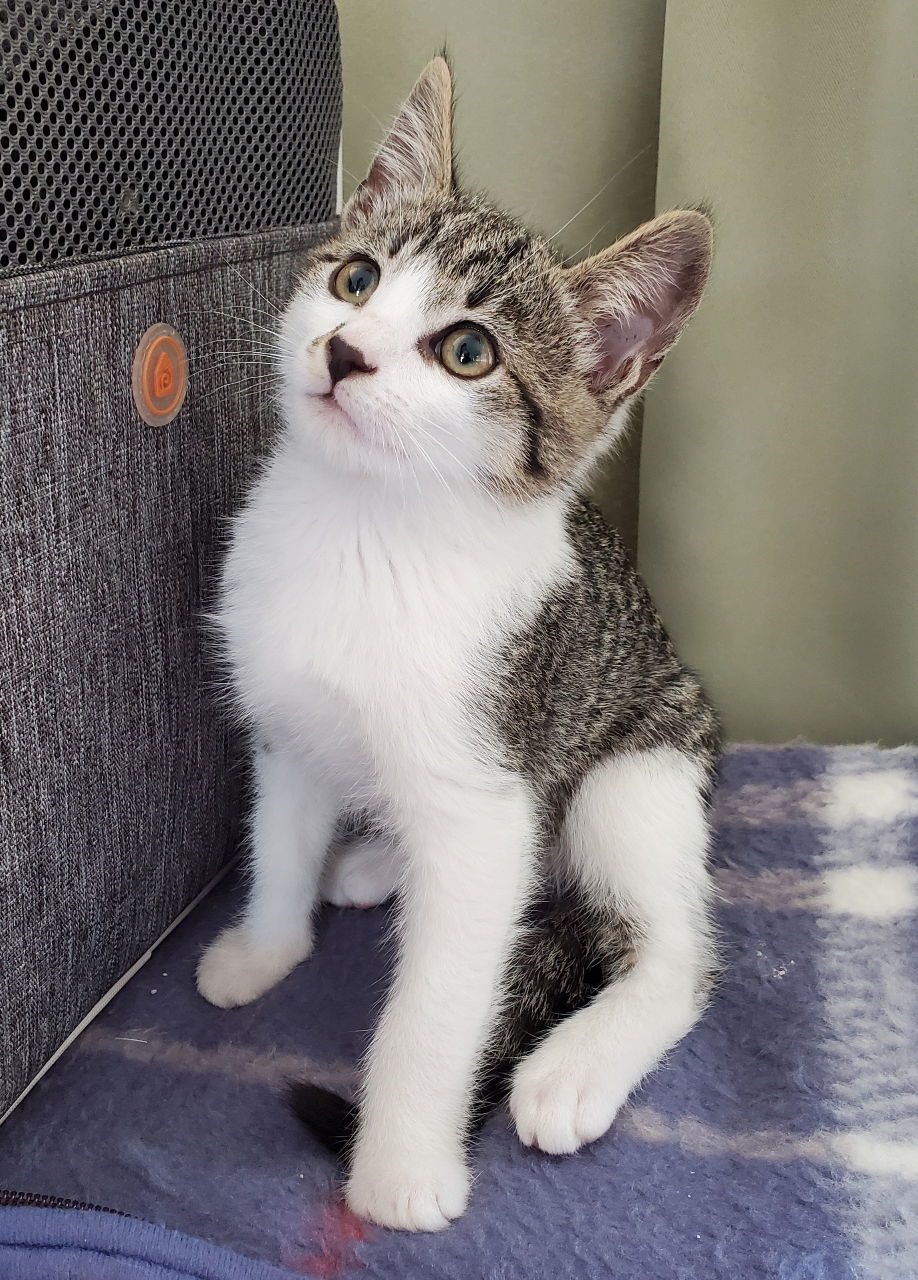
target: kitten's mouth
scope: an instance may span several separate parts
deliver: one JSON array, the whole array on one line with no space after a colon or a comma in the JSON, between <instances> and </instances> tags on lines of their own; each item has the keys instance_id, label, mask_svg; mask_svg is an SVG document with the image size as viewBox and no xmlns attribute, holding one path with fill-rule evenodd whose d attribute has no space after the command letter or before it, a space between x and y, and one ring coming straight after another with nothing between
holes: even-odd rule
<instances>
[{"instance_id":1,"label":"kitten's mouth","mask_svg":"<svg viewBox=\"0 0 918 1280\"><path fill-rule=\"evenodd\" d=\"M371 425L364 427L359 424L352 415L341 403L336 394L336 389L332 388L329 392L321 394L317 398L334 416L334 425L358 441L364 449L379 450L388 453L397 453L398 451L385 437L385 432L381 433Z\"/></svg>"},{"instance_id":2,"label":"kitten's mouth","mask_svg":"<svg viewBox=\"0 0 918 1280\"><path fill-rule=\"evenodd\" d=\"M338 383L326 392L304 389L306 398L322 408L321 415L328 430L335 430L356 442L362 449L379 450L388 453L398 453L398 448L385 438L385 432L374 426L372 422L361 424L351 411L343 405L338 394Z\"/></svg>"},{"instance_id":3,"label":"kitten's mouth","mask_svg":"<svg viewBox=\"0 0 918 1280\"><path fill-rule=\"evenodd\" d=\"M362 435L352 417L343 407L335 394L334 387L330 391L324 394L319 397L320 401L334 411L339 418L343 419L344 423L355 436L362 436Z\"/></svg>"}]
</instances>

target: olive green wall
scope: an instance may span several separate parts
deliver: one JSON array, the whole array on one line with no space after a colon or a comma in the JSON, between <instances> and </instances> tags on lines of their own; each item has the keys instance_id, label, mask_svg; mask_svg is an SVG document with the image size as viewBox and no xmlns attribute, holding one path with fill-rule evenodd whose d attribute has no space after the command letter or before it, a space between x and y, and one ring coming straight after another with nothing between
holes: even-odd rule
<instances>
[{"instance_id":1,"label":"olive green wall","mask_svg":"<svg viewBox=\"0 0 918 1280\"><path fill-rule=\"evenodd\" d=\"M457 82L456 141L463 177L542 232L552 234L571 220L556 240L566 254L602 246L653 214L664 9L663 0L577 0L563 4L525 0L467 0L457 5L425 0L339 0L344 78L343 151L346 195L365 171L374 148L425 61L447 43ZM636 527L638 429L634 430L617 463L610 465L599 486L599 499L633 544Z\"/></svg>"},{"instance_id":2,"label":"olive green wall","mask_svg":"<svg viewBox=\"0 0 918 1280\"><path fill-rule=\"evenodd\" d=\"M713 205L718 229L713 282L698 315L646 397L641 472L640 565L686 658L701 670L723 708L731 737L778 741L801 735L820 741L880 739L889 743L918 738L918 83L918 4L913 0L742 0L671 0L667 8L657 202L663 207L706 197Z\"/></svg>"}]
</instances>

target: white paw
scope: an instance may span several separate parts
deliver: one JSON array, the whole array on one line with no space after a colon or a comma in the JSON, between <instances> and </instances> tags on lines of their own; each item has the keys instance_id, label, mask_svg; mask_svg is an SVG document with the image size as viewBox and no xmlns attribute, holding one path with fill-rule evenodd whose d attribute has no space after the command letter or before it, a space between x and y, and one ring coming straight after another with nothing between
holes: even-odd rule
<instances>
[{"instance_id":1,"label":"white paw","mask_svg":"<svg viewBox=\"0 0 918 1280\"><path fill-rule=\"evenodd\" d=\"M373 907L383 902L393 894L397 885L398 869L396 856L391 846L383 841L374 839L347 844L334 852L324 873L320 892L323 900L337 906L346 907Z\"/></svg>"},{"instance_id":2,"label":"white paw","mask_svg":"<svg viewBox=\"0 0 918 1280\"><path fill-rule=\"evenodd\" d=\"M353 1212L382 1226L407 1231L429 1232L442 1230L466 1211L471 1175L461 1158L453 1155L433 1156L429 1154L410 1159L400 1153L390 1159L362 1157L358 1149L346 1191L347 1204Z\"/></svg>"},{"instance_id":3,"label":"white paw","mask_svg":"<svg viewBox=\"0 0 918 1280\"><path fill-rule=\"evenodd\" d=\"M216 938L205 951L198 965L197 984L199 993L212 1004L222 1008L234 1007L250 1003L281 981L299 963L309 955L312 949L312 938L306 937L297 946L277 947L255 946L250 940L244 925L229 927Z\"/></svg>"},{"instance_id":4,"label":"white paw","mask_svg":"<svg viewBox=\"0 0 918 1280\"><path fill-rule=\"evenodd\" d=\"M556 1032L519 1065L515 1071L509 1105L521 1143L552 1154L569 1154L601 1137L610 1127L617 1113L628 1097L630 1086L623 1086L609 1062L586 1051L579 1058Z\"/></svg>"}]
</instances>

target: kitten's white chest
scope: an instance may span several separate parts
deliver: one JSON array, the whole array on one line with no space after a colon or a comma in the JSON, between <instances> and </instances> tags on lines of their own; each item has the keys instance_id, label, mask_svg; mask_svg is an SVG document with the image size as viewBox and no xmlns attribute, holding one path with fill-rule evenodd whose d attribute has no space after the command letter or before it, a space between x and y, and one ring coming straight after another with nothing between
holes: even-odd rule
<instances>
[{"instance_id":1,"label":"kitten's white chest","mask_svg":"<svg viewBox=\"0 0 918 1280\"><path fill-rule=\"evenodd\" d=\"M225 572L221 621L236 682L248 711L264 728L276 727L320 750L323 737L341 755L347 741L376 761L427 760L435 748L447 756L469 749L482 734L474 716L508 632L531 616L567 556L557 520L537 521L526 532L487 506L470 524L467 511L460 527L451 527L448 503L440 515L376 503L347 485L322 484L308 469L297 470L275 461L239 522Z\"/></svg>"}]
</instances>

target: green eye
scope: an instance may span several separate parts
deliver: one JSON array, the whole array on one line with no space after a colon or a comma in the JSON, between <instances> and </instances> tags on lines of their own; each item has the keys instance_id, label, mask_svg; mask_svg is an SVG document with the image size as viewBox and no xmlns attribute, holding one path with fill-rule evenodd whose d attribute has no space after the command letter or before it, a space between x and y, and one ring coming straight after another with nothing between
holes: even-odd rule
<instances>
[{"instance_id":1,"label":"green eye","mask_svg":"<svg viewBox=\"0 0 918 1280\"><path fill-rule=\"evenodd\" d=\"M332 280L332 291L344 301L357 305L366 301L378 285L380 277L379 268L372 261L364 259L354 259L343 266L337 271Z\"/></svg>"},{"instance_id":2,"label":"green eye","mask_svg":"<svg viewBox=\"0 0 918 1280\"><path fill-rule=\"evenodd\" d=\"M480 330L463 327L459 327L446 334L437 346L436 353L443 366L452 374L466 378L476 378L485 375L495 366L497 359L495 347L491 340Z\"/></svg>"}]
</instances>

